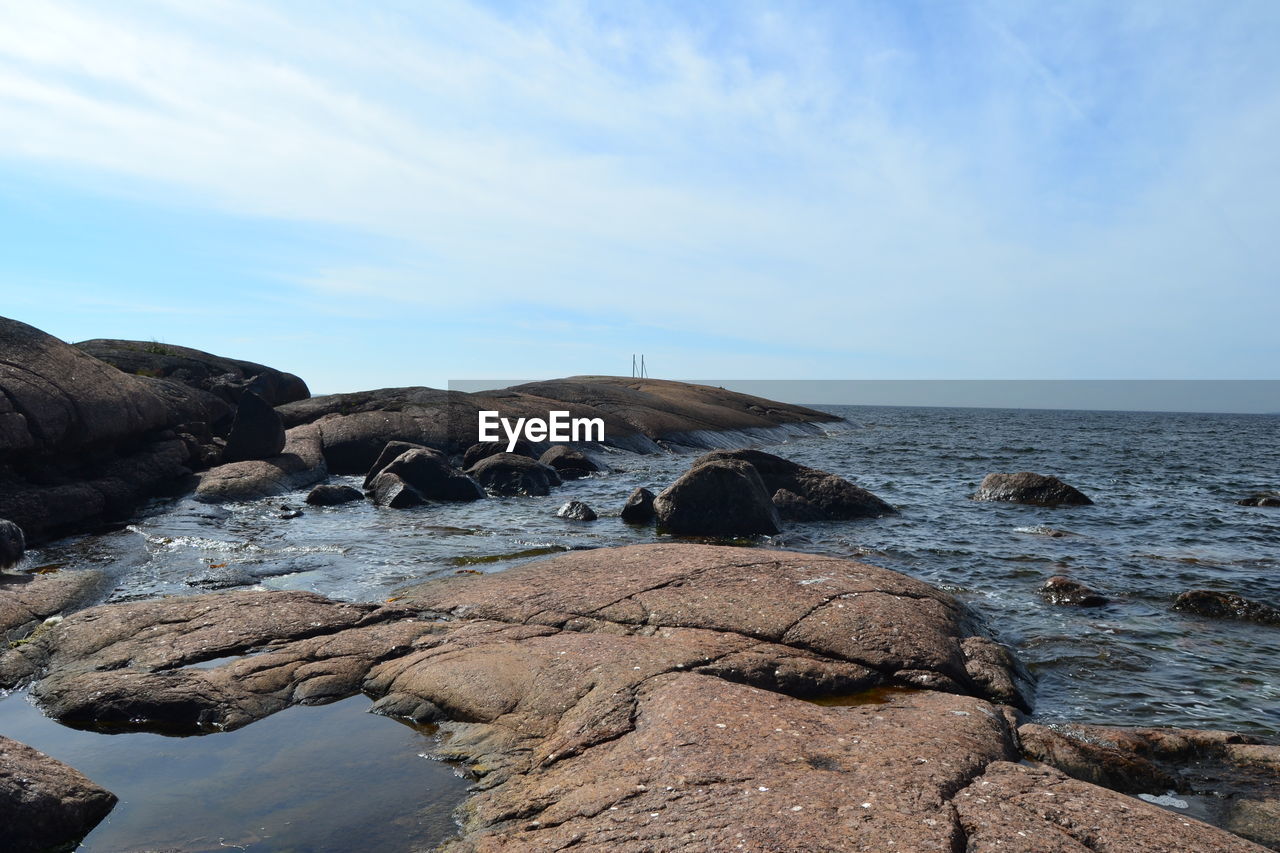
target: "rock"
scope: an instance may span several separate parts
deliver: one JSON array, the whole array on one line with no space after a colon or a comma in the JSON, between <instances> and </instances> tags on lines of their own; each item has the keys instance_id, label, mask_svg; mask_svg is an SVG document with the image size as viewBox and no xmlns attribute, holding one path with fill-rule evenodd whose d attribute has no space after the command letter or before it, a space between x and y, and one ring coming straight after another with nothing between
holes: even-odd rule
<instances>
[{"instance_id":1,"label":"rock","mask_svg":"<svg viewBox=\"0 0 1280 853\"><path fill-rule=\"evenodd\" d=\"M318 506L333 506L363 500L364 496L361 491L350 486L339 484L321 484L312 489L305 499L306 504Z\"/></svg>"},{"instance_id":2,"label":"rock","mask_svg":"<svg viewBox=\"0 0 1280 853\"><path fill-rule=\"evenodd\" d=\"M555 468L563 479L580 479L600 470L596 463L580 451L574 449L564 445L554 445L541 455L538 459L540 463Z\"/></svg>"},{"instance_id":3,"label":"rock","mask_svg":"<svg viewBox=\"0 0 1280 853\"><path fill-rule=\"evenodd\" d=\"M827 515L820 508L805 498L786 489L778 489L773 495L771 500L781 517L791 521L806 522L827 520Z\"/></svg>"},{"instance_id":4,"label":"rock","mask_svg":"<svg viewBox=\"0 0 1280 853\"><path fill-rule=\"evenodd\" d=\"M573 520L582 521L592 521L597 520L597 515L590 506L580 501L570 501L561 506L556 513L557 517Z\"/></svg>"},{"instance_id":5,"label":"rock","mask_svg":"<svg viewBox=\"0 0 1280 853\"><path fill-rule=\"evenodd\" d=\"M801 516L791 519L783 513L782 518L790 520L817 520L812 517L815 509L827 520L846 520L895 514L894 508L870 492L830 473L805 466L758 450L745 449L729 451L712 451L695 461L694 466L710 461L729 459L743 461L755 468L770 495L784 490L803 499L803 504L792 502L783 495L783 501L789 511L796 511Z\"/></svg>"},{"instance_id":6,"label":"rock","mask_svg":"<svg viewBox=\"0 0 1280 853\"><path fill-rule=\"evenodd\" d=\"M428 449L421 445L410 442L400 441L391 441L386 444L373 464L366 473L363 488L369 489L374 478L386 468L389 464L408 450L421 449Z\"/></svg>"},{"instance_id":7,"label":"rock","mask_svg":"<svg viewBox=\"0 0 1280 853\"><path fill-rule=\"evenodd\" d=\"M374 479L374 485L383 477L394 475L413 489L425 500L454 501L471 501L485 498L485 492L476 480L453 467L445 456L437 451L424 448L407 450L388 464Z\"/></svg>"},{"instance_id":8,"label":"rock","mask_svg":"<svg viewBox=\"0 0 1280 853\"><path fill-rule=\"evenodd\" d=\"M369 488L370 497L376 505L391 508L400 509L414 507L426 503L425 499L411 486L402 479L398 474L384 471L375 477Z\"/></svg>"},{"instance_id":9,"label":"rock","mask_svg":"<svg viewBox=\"0 0 1280 853\"><path fill-rule=\"evenodd\" d=\"M262 397L250 391L242 393L223 456L226 462L267 459L282 453L286 443L286 436L282 421L275 411Z\"/></svg>"},{"instance_id":10,"label":"rock","mask_svg":"<svg viewBox=\"0 0 1280 853\"><path fill-rule=\"evenodd\" d=\"M1237 505L1255 507L1280 507L1280 493L1270 492L1258 493L1237 501Z\"/></svg>"},{"instance_id":11,"label":"rock","mask_svg":"<svg viewBox=\"0 0 1280 853\"><path fill-rule=\"evenodd\" d=\"M466 472L490 492L496 495L546 496L552 487L561 485L561 480L555 469L524 456L503 452L485 458Z\"/></svg>"},{"instance_id":12,"label":"rock","mask_svg":"<svg viewBox=\"0 0 1280 853\"><path fill-rule=\"evenodd\" d=\"M1081 583L1061 575L1050 577L1041 587L1039 592L1052 604L1086 607L1095 607L1105 605L1109 603L1107 598Z\"/></svg>"},{"instance_id":13,"label":"rock","mask_svg":"<svg viewBox=\"0 0 1280 853\"><path fill-rule=\"evenodd\" d=\"M305 382L297 376L255 363L218 356L191 348L155 342L103 339L79 342L76 347L128 374L166 379L199 390L216 394L229 403L237 403L242 392L247 389L259 395L272 407L308 398L310 394Z\"/></svg>"},{"instance_id":14,"label":"rock","mask_svg":"<svg viewBox=\"0 0 1280 853\"><path fill-rule=\"evenodd\" d=\"M1265 603L1254 601L1235 594L1200 589L1179 594L1173 605L1173 610L1191 613L1211 618L1244 620L1273 625L1280 625L1280 610Z\"/></svg>"},{"instance_id":15,"label":"rock","mask_svg":"<svg viewBox=\"0 0 1280 853\"><path fill-rule=\"evenodd\" d=\"M85 603L100 593L108 583L106 575L98 570L83 570L31 575L0 575L0 636L7 641L17 641L27 636L47 618Z\"/></svg>"},{"instance_id":16,"label":"rock","mask_svg":"<svg viewBox=\"0 0 1280 853\"><path fill-rule=\"evenodd\" d=\"M694 466L654 499L655 514L661 530L678 535L732 536L748 536L756 534L775 534L780 532L780 520L765 486L755 468L745 462L733 459L718 459L695 462Z\"/></svg>"},{"instance_id":17,"label":"rock","mask_svg":"<svg viewBox=\"0 0 1280 853\"><path fill-rule=\"evenodd\" d=\"M647 524L652 522L655 517L654 502L655 496L648 488L639 487L631 493L621 511L620 516L623 521L634 524Z\"/></svg>"},{"instance_id":18,"label":"rock","mask_svg":"<svg viewBox=\"0 0 1280 853\"><path fill-rule=\"evenodd\" d=\"M289 520L301 517L304 515L302 510L286 505L281 505L280 509L279 518L283 520Z\"/></svg>"},{"instance_id":19,"label":"rock","mask_svg":"<svg viewBox=\"0 0 1280 853\"><path fill-rule=\"evenodd\" d=\"M538 455L528 441L519 438L511 451L507 451L508 441L483 442L474 444L467 448L464 454L462 465L464 469L469 469L484 459L502 452L508 452L538 460Z\"/></svg>"},{"instance_id":20,"label":"rock","mask_svg":"<svg viewBox=\"0 0 1280 853\"><path fill-rule=\"evenodd\" d=\"M72 848L111 811L117 801L116 796L96 785L76 770L34 749L0 735L0 847L11 853L23 853Z\"/></svg>"},{"instance_id":21,"label":"rock","mask_svg":"<svg viewBox=\"0 0 1280 853\"><path fill-rule=\"evenodd\" d=\"M213 468L201 475L195 493L196 500L208 503L252 500L282 494L312 485L327 478L329 474L322 451L320 427L313 424L288 430L283 453L268 459L230 463Z\"/></svg>"},{"instance_id":22,"label":"rock","mask_svg":"<svg viewBox=\"0 0 1280 853\"><path fill-rule=\"evenodd\" d=\"M25 552L25 537L20 527L7 519L0 519L0 570L11 568L17 565L21 560Z\"/></svg>"},{"instance_id":23,"label":"rock","mask_svg":"<svg viewBox=\"0 0 1280 853\"><path fill-rule=\"evenodd\" d=\"M983 480L977 492L972 496L972 500L1010 502L1050 507L1062 505L1092 505L1092 500L1074 488L1055 477L1026 472L1012 474L998 473L988 474Z\"/></svg>"}]
</instances>

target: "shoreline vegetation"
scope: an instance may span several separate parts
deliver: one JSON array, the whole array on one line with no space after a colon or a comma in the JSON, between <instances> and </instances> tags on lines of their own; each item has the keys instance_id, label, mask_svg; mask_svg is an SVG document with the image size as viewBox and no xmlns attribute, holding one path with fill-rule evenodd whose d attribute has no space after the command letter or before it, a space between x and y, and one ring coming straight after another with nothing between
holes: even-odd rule
<instances>
[{"instance_id":1,"label":"shoreline vegetation","mask_svg":"<svg viewBox=\"0 0 1280 853\"><path fill-rule=\"evenodd\" d=\"M701 453L666 489L616 495L624 521L661 532L649 544L566 552L487 575L472 571L407 587L389 601L345 602L308 592L244 590L103 603L105 577L96 570L0 574L0 690L26 689L50 718L79 728L220 735L289 708L367 695L375 713L439 730L441 757L458 763L473 783L447 851L749 849L754 850L1251 851L1280 848L1280 746L1228 731L1043 724L1035 718L1035 680L991 624L950 593L887 568L821 555L720 544L778 532L791 522L888 518L899 510L847 479L754 449L750 444L852 428L833 414L718 389L662 380L584 376L476 393L400 388L312 397L303 379L268 367L165 344L101 340L71 346L17 321L0 320L0 567L21 569L24 550L72 533L92 533L125 523L151 498L186 494L215 505L313 488L307 503L335 507L366 500L386 508L550 494L569 479L604 477L616 453ZM0 734L0 846L13 851L72 848L116 807L116 797L74 769ZM478 412L544 418L551 409L602 421L603 442L476 442ZM988 475L973 499L1047 506L1092 504L1091 498L1045 471ZM1276 610L1236 595L1190 591L1177 606L1207 616L1280 624ZM1063 606L1100 606L1106 599L1063 576L1043 593ZM1210 800L1201 822L1164 806L1184 795ZM570 500L560 517L587 525L598 517L592 507ZM364 475L363 489L326 482L333 475ZM1248 508L1275 506L1259 494L1240 500Z\"/></svg>"}]
</instances>

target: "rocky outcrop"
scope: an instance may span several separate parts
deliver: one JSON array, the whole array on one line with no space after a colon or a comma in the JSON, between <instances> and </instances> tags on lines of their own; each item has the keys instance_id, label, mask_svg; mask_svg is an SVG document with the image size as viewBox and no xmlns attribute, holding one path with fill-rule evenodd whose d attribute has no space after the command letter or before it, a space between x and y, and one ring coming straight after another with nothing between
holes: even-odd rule
<instances>
[{"instance_id":1,"label":"rocky outcrop","mask_svg":"<svg viewBox=\"0 0 1280 853\"><path fill-rule=\"evenodd\" d=\"M388 441L399 440L427 446L452 454L472 449L478 435L479 411L497 411L504 418L547 418L550 411L568 411L572 418L600 419L604 426L604 445L647 454L669 447L692 448L739 446L753 441L822 433L820 424L839 422L843 419L827 413L706 386L660 380L590 376L521 385L496 391L468 393L413 387L332 395L291 403L280 408L286 427L324 421L324 454L334 473L364 474ZM464 462L464 468L471 469L479 460L475 456Z\"/></svg>"},{"instance_id":2,"label":"rocky outcrop","mask_svg":"<svg viewBox=\"0 0 1280 853\"><path fill-rule=\"evenodd\" d=\"M1088 607L1105 606L1109 599L1082 583L1061 575L1057 575L1047 579L1040 589L1040 594L1051 603L1061 605Z\"/></svg>"},{"instance_id":3,"label":"rocky outcrop","mask_svg":"<svg viewBox=\"0 0 1280 853\"><path fill-rule=\"evenodd\" d=\"M1272 625L1280 625L1280 610L1266 603L1251 600L1236 594L1201 589L1189 591L1179 595L1172 606L1174 610L1217 619L1232 619L1250 621Z\"/></svg>"},{"instance_id":4,"label":"rocky outcrop","mask_svg":"<svg viewBox=\"0 0 1280 853\"><path fill-rule=\"evenodd\" d=\"M283 453L266 459L229 463L213 468L201 475L195 491L195 500L210 503L252 500L281 494L315 484L325 479L329 474L322 450L321 432L318 426L309 425L288 430Z\"/></svg>"},{"instance_id":5,"label":"rocky outcrop","mask_svg":"<svg viewBox=\"0 0 1280 853\"><path fill-rule=\"evenodd\" d=\"M649 489L638 486L629 496L620 513L621 520L634 524L647 524L652 522L656 515L654 505L655 496Z\"/></svg>"},{"instance_id":6,"label":"rocky outcrop","mask_svg":"<svg viewBox=\"0 0 1280 853\"><path fill-rule=\"evenodd\" d=\"M223 459L227 462L266 459L280 454L284 449L286 442L285 430L278 414L262 397L251 391L245 391L239 399L235 416L226 443Z\"/></svg>"},{"instance_id":7,"label":"rocky outcrop","mask_svg":"<svg viewBox=\"0 0 1280 853\"><path fill-rule=\"evenodd\" d=\"M580 479L600 470L598 465L582 452L564 445L554 445L541 455L538 459L541 464L547 465L555 469L564 480Z\"/></svg>"},{"instance_id":8,"label":"rocky outcrop","mask_svg":"<svg viewBox=\"0 0 1280 853\"><path fill-rule=\"evenodd\" d=\"M1280 493L1269 492L1255 494L1237 501L1237 505L1243 506L1273 508L1280 507Z\"/></svg>"},{"instance_id":9,"label":"rocky outcrop","mask_svg":"<svg viewBox=\"0 0 1280 853\"><path fill-rule=\"evenodd\" d=\"M305 499L306 504L317 506L333 506L363 500L364 496L361 491L350 486L338 484L322 484L312 489Z\"/></svg>"},{"instance_id":10,"label":"rocky outcrop","mask_svg":"<svg viewBox=\"0 0 1280 853\"><path fill-rule=\"evenodd\" d=\"M128 374L161 378L216 395L230 404L236 404L245 390L261 396L272 407L308 398L310 394L305 382L297 376L256 363L219 356L191 348L156 342L104 339L96 339L77 343L76 347Z\"/></svg>"},{"instance_id":11,"label":"rocky outcrop","mask_svg":"<svg viewBox=\"0 0 1280 853\"><path fill-rule=\"evenodd\" d=\"M0 515L22 527L29 544L128 517L141 502L187 475L190 452L175 430L181 425L205 422L227 408L219 399L163 380L131 376L25 324L0 317Z\"/></svg>"},{"instance_id":12,"label":"rocky outcrop","mask_svg":"<svg viewBox=\"0 0 1280 853\"><path fill-rule=\"evenodd\" d=\"M568 520L583 521L595 521L598 517L594 510L588 505L580 501L570 501L561 506L557 511L556 516Z\"/></svg>"},{"instance_id":13,"label":"rocky outcrop","mask_svg":"<svg viewBox=\"0 0 1280 853\"><path fill-rule=\"evenodd\" d=\"M7 519L0 519L0 570L11 568L20 562L25 552L25 537L21 528Z\"/></svg>"},{"instance_id":14,"label":"rocky outcrop","mask_svg":"<svg viewBox=\"0 0 1280 853\"><path fill-rule=\"evenodd\" d=\"M800 498L802 503L785 497L774 500L775 505L781 502L788 512L795 512L798 517L789 518L784 512L782 518L788 520L812 520L815 513L825 520L846 520L895 514L896 510L875 495L833 474L805 466L774 455L751 449L714 451L698 458L694 466L716 460L740 460L755 468L771 497L781 489Z\"/></svg>"},{"instance_id":15,"label":"rocky outcrop","mask_svg":"<svg viewBox=\"0 0 1280 853\"><path fill-rule=\"evenodd\" d=\"M26 637L45 620L64 611L85 603L100 593L107 584L107 576L96 569L48 574L0 575L0 638L6 641L16 641Z\"/></svg>"},{"instance_id":16,"label":"rocky outcrop","mask_svg":"<svg viewBox=\"0 0 1280 853\"><path fill-rule=\"evenodd\" d=\"M771 535L780 532L780 520L769 493L755 468L745 462L734 459L718 459L708 460L704 457L670 486L654 498L654 509L660 529L671 534L734 537L760 534Z\"/></svg>"},{"instance_id":17,"label":"rocky outcrop","mask_svg":"<svg viewBox=\"0 0 1280 853\"><path fill-rule=\"evenodd\" d=\"M1076 489L1055 477L1028 472L987 474L972 499L976 501L1010 502L1048 507L1082 505L1091 505L1093 501Z\"/></svg>"},{"instance_id":18,"label":"rocky outcrop","mask_svg":"<svg viewBox=\"0 0 1280 853\"><path fill-rule=\"evenodd\" d=\"M118 799L114 795L96 785L76 770L28 746L0 735L0 848L13 853L33 853L58 849L70 849L111 811Z\"/></svg>"},{"instance_id":19,"label":"rocky outcrop","mask_svg":"<svg viewBox=\"0 0 1280 853\"><path fill-rule=\"evenodd\" d=\"M484 458L466 472L492 494L502 496L544 496L550 493L551 488L561 485L562 481L555 469L524 456L504 452Z\"/></svg>"}]
</instances>

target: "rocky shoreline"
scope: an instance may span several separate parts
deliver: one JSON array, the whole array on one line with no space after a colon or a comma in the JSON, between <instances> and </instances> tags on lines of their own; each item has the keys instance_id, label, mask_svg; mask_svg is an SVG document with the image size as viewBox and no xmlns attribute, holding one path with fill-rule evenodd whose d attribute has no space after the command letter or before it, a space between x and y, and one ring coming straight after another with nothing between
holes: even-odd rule
<instances>
[{"instance_id":1,"label":"rocky shoreline","mask_svg":"<svg viewBox=\"0 0 1280 853\"><path fill-rule=\"evenodd\" d=\"M1043 725L1035 720L1033 678L979 616L950 594L897 572L842 558L683 541L567 553L493 574L465 574L405 588L390 601L353 604L305 592L239 591L99 604L104 577L95 571L0 576L0 690L25 687L49 716L69 726L212 734L244 726L292 706L322 704L364 693L379 714L440 727L442 751L475 781L448 850L791 850L1234 851L1280 849L1280 747L1230 732ZM710 450L658 495L638 488L622 511L623 520L681 537L773 535L791 522L889 516L897 509L843 478L741 446L748 437L812 434L839 420L828 414L710 388L653 380L579 377L475 395L415 388L311 398L302 379L270 368L167 345L105 340L70 346L15 321L0 320L0 518L0 559L14 564L27 543L120 522L151 496L192 490L199 501L222 503L293 492L340 474L365 474L365 489L319 484L307 502L325 506L366 499L384 507L548 493L570 478L608 476L608 451ZM7 850L39 850L74 843L109 812L116 798L64 764L0 736L0 840ZM514 453L475 444L475 415L483 407L516 417L546 412L550 405L605 420L609 446L524 445ZM1056 478L1024 472L988 476L973 499L1088 506L1092 500ZM1275 612L1237 596L1187 594L1181 610L1271 623ZM1215 796L1214 827L1160 807L1161 796ZM1106 599L1060 576L1043 593L1057 603L1099 607ZM589 525L596 511L570 501L561 517Z\"/></svg>"}]
</instances>

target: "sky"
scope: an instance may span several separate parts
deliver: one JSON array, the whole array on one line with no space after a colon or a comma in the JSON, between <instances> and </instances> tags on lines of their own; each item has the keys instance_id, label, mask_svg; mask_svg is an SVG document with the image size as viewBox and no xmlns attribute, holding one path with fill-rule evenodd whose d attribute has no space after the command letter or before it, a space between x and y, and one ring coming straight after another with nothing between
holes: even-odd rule
<instances>
[{"instance_id":1,"label":"sky","mask_svg":"<svg viewBox=\"0 0 1280 853\"><path fill-rule=\"evenodd\" d=\"M186 345L298 372L317 393L510 375L629 374L632 353L644 353L651 376L780 379L1274 379L1280 376L1280 3L1262 2L868 2L362 2L0 1L0 312L70 341L110 336Z\"/></svg>"}]
</instances>

